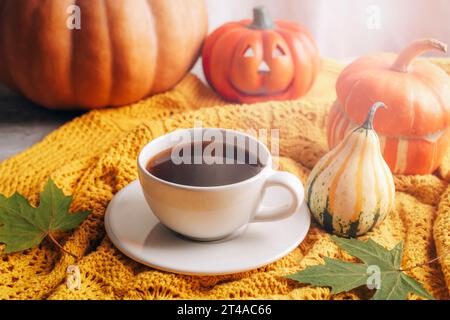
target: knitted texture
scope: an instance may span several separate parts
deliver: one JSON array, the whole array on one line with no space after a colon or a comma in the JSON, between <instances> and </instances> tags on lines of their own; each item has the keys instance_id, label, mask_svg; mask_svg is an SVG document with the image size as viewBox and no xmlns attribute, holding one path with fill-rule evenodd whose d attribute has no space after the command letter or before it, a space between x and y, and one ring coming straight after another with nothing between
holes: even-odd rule
<instances>
[{"instance_id":1,"label":"knitted texture","mask_svg":"<svg viewBox=\"0 0 450 320\"><path fill-rule=\"evenodd\" d=\"M318 288L298 283L283 277L306 267L322 263L325 256L351 261L358 261L337 247L320 227L313 223L305 240L287 256L267 266L251 271L232 275L210 276L185 276L160 271L138 264L120 253L112 244L105 234L103 219L106 207L115 193L137 178L136 158L142 146L157 137L176 129L192 127L196 120L202 121L203 126L231 128L240 130L276 128L280 130L280 168L295 174L305 183L310 170L327 149L325 126L327 112L335 98L334 83L342 67L331 61L324 61L321 74L308 96L298 101L270 102L251 105L227 105L193 76L189 75L173 90L122 108L92 111L68 123L28 150L0 164L0 193L8 196L17 190L36 205L39 194L49 175L63 191L74 196L72 210L89 210L93 212L76 231L56 235L66 249L81 257L76 263L73 257L62 253L47 239L37 248L0 257L0 298L5 299L211 299L219 298L322 299L365 299L370 297L370 292L363 288L332 296L329 288ZM404 241L404 256L401 265L405 268L424 263L446 252L450 246L450 190L446 179L450 176L445 169L440 176L399 176L395 178L397 192L395 208L381 225L360 239L371 238L390 249L400 241ZM422 265L407 272L439 299L448 299L450 284L450 255L435 263ZM82 286L80 290L70 292L65 283L67 265L78 263L81 270ZM450 155L441 168L450 168ZM442 66L449 62L438 61Z\"/></svg>"}]
</instances>

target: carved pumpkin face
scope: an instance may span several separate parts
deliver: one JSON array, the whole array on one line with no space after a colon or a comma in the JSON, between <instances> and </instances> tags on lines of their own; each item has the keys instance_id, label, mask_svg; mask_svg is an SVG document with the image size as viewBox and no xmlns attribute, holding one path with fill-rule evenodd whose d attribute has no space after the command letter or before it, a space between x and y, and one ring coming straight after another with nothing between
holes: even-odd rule
<instances>
[{"instance_id":1,"label":"carved pumpkin face","mask_svg":"<svg viewBox=\"0 0 450 320\"><path fill-rule=\"evenodd\" d=\"M288 46L279 34L272 32L266 32L266 39L261 39L261 33L252 33L242 39L236 48L235 55L232 59L230 73L230 81L235 88L242 93L248 95L274 95L279 94L286 90L294 79L294 62Z\"/></svg>"},{"instance_id":2,"label":"carved pumpkin face","mask_svg":"<svg viewBox=\"0 0 450 320\"><path fill-rule=\"evenodd\" d=\"M319 70L320 60L314 40L307 30L295 23L280 20L275 22L271 21L265 8L257 7L254 11L254 19L228 23L217 29L206 39L203 50L203 68L207 79L211 86L223 97L228 100L249 103L271 100L281 100L298 98L305 94L311 87Z\"/></svg>"}]
</instances>

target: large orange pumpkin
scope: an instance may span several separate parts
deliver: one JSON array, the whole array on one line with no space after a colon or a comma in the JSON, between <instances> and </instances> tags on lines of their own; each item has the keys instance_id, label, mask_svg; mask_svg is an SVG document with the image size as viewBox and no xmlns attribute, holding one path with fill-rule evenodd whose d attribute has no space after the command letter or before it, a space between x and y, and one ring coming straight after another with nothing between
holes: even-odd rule
<instances>
[{"instance_id":1,"label":"large orange pumpkin","mask_svg":"<svg viewBox=\"0 0 450 320\"><path fill-rule=\"evenodd\" d=\"M149 95L167 90L175 85L185 75L197 58L204 38L207 32L207 15L204 0L28 0L24 1L10 0L0 0L0 80L23 94L36 103L52 108L97 108L127 104ZM67 26L67 22L70 17L70 8L75 3L80 9L81 29L70 30Z\"/></svg>"},{"instance_id":2,"label":"large orange pumpkin","mask_svg":"<svg viewBox=\"0 0 450 320\"><path fill-rule=\"evenodd\" d=\"M267 10L263 7L256 7L254 11L254 19L228 23L217 29L206 39L202 53L204 73L209 83L222 96L228 100L249 103L270 100L281 100L298 98L305 94L311 87L319 70L320 60L317 47L309 31L296 23L279 20L274 22L269 17Z\"/></svg>"},{"instance_id":3,"label":"large orange pumpkin","mask_svg":"<svg viewBox=\"0 0 450 320\"><path fill-rule=\"evenodd\" d=\"M355 127L364 120L370 106L377 101L382 101L387 105L387 109L380 110L374 124L375 129L380 137L382 151L385 159L394 174L425 174L432 173L439 166L450 143L450 77L440 68L425 60L413 58L427 51L434 50L445 52L447 46L437 40L423 39L414 42L398 55L384 53L362 57L346 67L339 77L336 84L337 98L329 114L327 127L328 131L328 141L331 148L337 145L344 137L347 132Z\"/></svg>"}]
</instances>

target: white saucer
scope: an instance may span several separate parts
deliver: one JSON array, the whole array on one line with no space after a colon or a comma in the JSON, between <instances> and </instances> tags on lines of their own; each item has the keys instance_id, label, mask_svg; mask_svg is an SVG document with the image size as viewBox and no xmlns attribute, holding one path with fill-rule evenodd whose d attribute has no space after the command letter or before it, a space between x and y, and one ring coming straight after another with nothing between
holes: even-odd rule
<instances>
[{"instance_id":1,"label":"white saucer","mask_svg":"<svg viewBox=\"0 0 450 320\"><path fill-rule=\"evenodd\" d=\"M287 219L275 222L267 222L251 223L243 230L226 239L210 242L199 242L186 239L163 226L149 208L144 198L139 181L134 181L114 196L107 209L105 219L105 227L109 237L117 248L129 257L141 263L161 270L184 274L197 275L208 275L229 274L251 270L271 263L281 258L297 247L305 237L309 229L310 223L310 215L305 203L300 210ZM287 191L278 187L272 187L267 190L263 203L267 205L275 205L289 202L289 195Z\"/></svg>"}]
</instances>

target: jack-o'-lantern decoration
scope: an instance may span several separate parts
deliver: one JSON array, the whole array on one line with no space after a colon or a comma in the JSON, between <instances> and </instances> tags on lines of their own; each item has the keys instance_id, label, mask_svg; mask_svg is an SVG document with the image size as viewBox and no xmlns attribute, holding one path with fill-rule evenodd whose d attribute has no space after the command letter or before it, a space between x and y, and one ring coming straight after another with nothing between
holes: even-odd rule
<instances>
[{"instance_id":1,"label":"jack-o'-lantern decoration","mask_svg":"<svg viewBox=\"0 0 450 320\"><path fill-rule=\"evenodd\" d=\"M267 10L263 7L255 7L254 12L254 19L228 23L217 29L206 39L203 50L203 67L207 80L216 91L227 100L249 103L271 100L281 100L298 98L304 95L311 87L319 70L320 62L318 51L313 38L308 30L296 23L280 20L274 22L270 18Z\"/></svg>"},{"instance_id":2,"label":"jack-o'-lantern decoration","mask_svg":"<svg viewBox=\"0 0 450 320\"><path fill-rule=\"evenodd\" d=\"M414 41L398 55L385 53L361 57L345 68L339 77L336 85L337 99L330 111L327 125L329 146L333 148L343 139L347 132L351 130L364 120L370 106L377 101L382 101L387 105L387 109L380 110L374 124L375 129L380 137L382 153L392 172L396 174L426 174L434 172L439 166L450 144L450 78L444 71L427 60L414 58L427 51L435 50L446 53L446 45L436 40L428 39Z\"/></svg>"}]
</instances>

